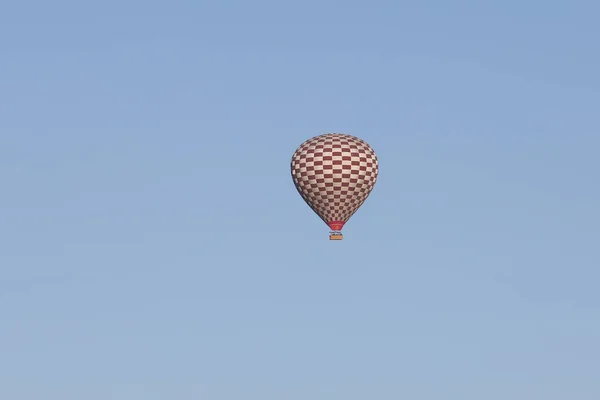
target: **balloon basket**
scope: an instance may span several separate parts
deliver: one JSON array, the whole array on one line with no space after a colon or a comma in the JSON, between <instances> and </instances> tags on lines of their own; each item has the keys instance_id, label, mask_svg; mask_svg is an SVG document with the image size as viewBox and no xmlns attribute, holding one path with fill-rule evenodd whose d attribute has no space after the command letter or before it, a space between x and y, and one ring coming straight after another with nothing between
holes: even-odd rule
<instances>
[{"instance_id":1,"label":"balloon basket","mask_svg":"<svg viewBox=\"0 0 600 400\"><path fill-rule=\"evenodd\" d=\"M330 231L330 240L342 240L343 238L343 236L341 232L337 231Z\"/></svg>"}]
</instances>

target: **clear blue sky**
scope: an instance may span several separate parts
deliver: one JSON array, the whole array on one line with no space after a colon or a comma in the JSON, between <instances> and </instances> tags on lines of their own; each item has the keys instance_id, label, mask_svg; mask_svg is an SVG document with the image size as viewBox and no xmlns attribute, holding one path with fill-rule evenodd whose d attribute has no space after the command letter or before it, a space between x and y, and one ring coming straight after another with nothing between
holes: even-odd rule
<instances>
[{"instance_id":1,"label":"clear blue sky","mask_svg":"<svg viewBox=\"0 0 600 400\"><path fill-rule=\"evenodd\" d=\"M600 396L600 185L600 45L599 4L594 1L345 1L251 1L209 2L96 1L3 2L0 14L0 399L22 400L300 400L429 399L460 400L597 400ZM301 141L325 132L344 132L366 139L379 154L381 174L372 196L345 227L343 242L329 242L327 227L303 202L292 185L288 160Z\"/></svg>"}]
</instances>

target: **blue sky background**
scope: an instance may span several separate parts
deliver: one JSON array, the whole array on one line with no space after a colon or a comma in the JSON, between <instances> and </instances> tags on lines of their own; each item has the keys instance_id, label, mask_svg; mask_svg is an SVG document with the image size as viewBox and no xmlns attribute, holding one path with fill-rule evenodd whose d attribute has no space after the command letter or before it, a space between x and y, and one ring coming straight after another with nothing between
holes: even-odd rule
<instances>
[{"instance_id":1,"label":"blue sky background","mask_svg":"<svg viewBox=\"0 0 600 400\"><path fill-rule=\"evenodd\" d=\"M457 399L462 400L600 399L600 271L600 157L600 121L600 3L593 1L308 1L302 2L104 1L39 1L2 2L0 17L0 398L19 400L152 400L156 399L259 400ZM382 173L370 198L345 227L343 242L329 242L328 229L295 192L289 173L289 160L296 147L306 139L327 132L346 132L367 140L379 155Z\"/></svg>"}]
</instances>

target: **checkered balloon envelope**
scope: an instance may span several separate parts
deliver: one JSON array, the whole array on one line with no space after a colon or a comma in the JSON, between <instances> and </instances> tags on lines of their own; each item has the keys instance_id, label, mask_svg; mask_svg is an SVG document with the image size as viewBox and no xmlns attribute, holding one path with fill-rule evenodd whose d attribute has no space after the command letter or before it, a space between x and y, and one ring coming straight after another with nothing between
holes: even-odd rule
<instances>
[{"instance_id":1,"label":"checkered balloon envelope","mask_svg":"<svg viewBox=\"0 0 600 400\"><path fill-rule=\"evenodd\" d=\"M373 149L364 140L350 135L338 133L327 133L307 140L299 146L292 156L291 165L291 175L298 192L315 213L331 228L330 239L335 240L342 239L341 231L344 225L365 201L370 194L378 178L379 167L377 157Z\"/></svg>"}]
</instances>

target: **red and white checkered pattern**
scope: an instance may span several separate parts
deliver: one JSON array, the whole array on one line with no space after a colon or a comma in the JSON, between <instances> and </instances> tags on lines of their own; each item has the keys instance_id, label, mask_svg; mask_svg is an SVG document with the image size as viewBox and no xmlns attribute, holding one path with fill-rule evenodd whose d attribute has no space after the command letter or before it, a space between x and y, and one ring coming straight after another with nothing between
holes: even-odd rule
<instances>
[{"instance_id":1,"label":"red and white checkered pattern","mask_svg":"<svg viewBox=\"0 0 600 400\"><path fill-rule=\"evenodd\" d=\"M324 222L330 226L332 230L341 230L341 228L367 199L376 182L379 170L378 159L373 149L362 139L349 135L337 133L328 133L310 139L301 144L292 156L291 165L291 174L297 189L307 203Z\"/></svg>"}]
</instances>

